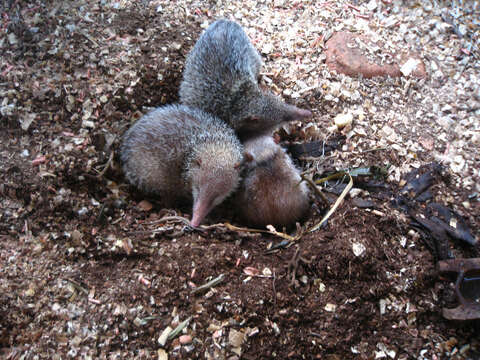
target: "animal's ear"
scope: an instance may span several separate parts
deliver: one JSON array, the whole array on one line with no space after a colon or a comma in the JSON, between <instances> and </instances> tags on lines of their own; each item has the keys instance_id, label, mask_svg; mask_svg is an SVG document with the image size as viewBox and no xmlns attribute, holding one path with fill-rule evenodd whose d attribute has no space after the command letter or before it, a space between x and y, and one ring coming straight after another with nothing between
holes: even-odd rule
<instances>
[{"instance_id":1,"label":"animal's ear","mask_svg":"<svg viewBox=\"0 0 480 360\"><path fill-rule=\"evenodd\" d=\"M252 162L254 159L253 155L251 153L247 152L246 151L243 155L243 158L241 162L238 162L234 164L234 168L237 169L241 168L243 166L248 163Z\"/></svg>"},{"instance_id":2,"label":"animal's ear","mask_svg":"<svg viewBox=\"0 0 480 360\"><path fill-rule=\"evenodd\" d=\"M199 158L195 158L192 160L192 164L196 166L201 167L202 163L201 159Z\"/></svg>"},{"instance_id":3,"label":"animal's ear","mask_svg":"<svg viewBox=\"0 0 480 360\"><path fill-rule=\"evenodd\" d=\"M244 154L244 158L243 162L245 163L249 163L253 161L254 160L254 156L249 152L245 152Z\"/></svg>"}]
</instances>

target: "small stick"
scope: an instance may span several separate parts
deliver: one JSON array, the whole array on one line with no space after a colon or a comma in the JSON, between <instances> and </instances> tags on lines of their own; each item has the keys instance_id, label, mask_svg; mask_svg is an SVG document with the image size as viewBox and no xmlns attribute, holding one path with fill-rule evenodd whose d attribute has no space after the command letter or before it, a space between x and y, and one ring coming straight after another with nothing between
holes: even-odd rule
<instances>
[{"instance_id":1,"label":"small stick","mask_svg":"<svg viewBox=\"0 0 480 360\"><path fill-rule=\"evenodd\" d=\"M135 235L139 235L156 234L161 233L161 231L155 230L139 230L137 231L133 231L126 233L126 234L130 236ZM169 228L164 230L167 231L171 230L174 228L172 227Z\"/></svg>"},{"instance_id":2,"label":"small stick","mask_svg":"<svg viewBox=\"0 0 480 360\"><path fill-rule=\"evenodd\" d=\"M193 289L191 293L194 294L195 294L208 289L220 283L224 280L225 276L224 274L220 274L218 277L212 280L205 284L201 285L194 289Z\"/></svg>"},{"instance_id":3,"label":"small stick","mask_svg":"<svg viewBox=\"0 0 480 360\"><path fill-rule=\"evenodd\" d=\"M298 234L294 237L287 234L271 230L266 230L256 229L237 227L232 225L228 223L223 224L230 230L248 232L256 232L272 234L291 241L295 241L301 238L301 234Z\"/></svg>"},{"instance_id":4,"label":"small stick","mask_svg":"<svg viewBox=\"0 0 480 360\"><path fill-rule=\"evenodd\" d=\"M189 323L192 317L190 317L181 323L169 334L167 339L170 340L176 337Z\"/></svg>"},{"instance_id":5,"label":"small stick","mask_svg":"<svg viewBox=\"0 0 480 360\"><path fill-rule=\"evenodd\" d=\"M301 176L303 181L307 182L313 189L315 192L322 200L325 204L329 205L329 201L328 200L323 193L319 190L317 186L313 181L312 179L308 178L302 174Z\"/></svg>"},{"instance_id":6,"label":"small stick","mask_svg":"<svg viewBox=\"0 0 480 360\"><path fill-rule=\"evenodd\" d=\"M108 160L101 172L100 171L97 175L98 178L104 177L103 176L111 165L111 164L113 160L114 154L113 149L110 153L109 159Z\"/></svg>"},{"instance_id":7,"label":"small stick","mask_svg":"<svg viewBox=\"0 0 480 360\"><path fill-rule=\"evenodd\" d=\"M342 175L348 175L350 179L349 182L341 194L338 198L335 203L328 212L321 220L320 222L308 230L308 232L313 232L319 229L322 225L333 213L342 202L345 197L353 186L353 181L352 176L348 173L339 173ZM339 174L334 174L337 175Z\"/></svg>"},{"instance_id":8,"label":"small stick","mask_svg":"<svg viewBox=\"0 0 480 360\"><path fill-rule=\"evenodd\" d=\"M232 231L241 232L264 233L278 236L282 238L286 239L290 241L296 241L301 238L302 234L298 234L294 236L291 236L285 233L279 232L275 230L268 230L238 227L227 222L225 223L221 223L209 225L207 226L203 225L197 228L191 228L198 231L203 232L211 229L220 228L226 228ZM144 224L149 225L167 221L171 221L184 222L188 227L190 223L188 219L178 216L167 216L149 223ZM155 233L155 230L146 230L144 231L137 231L128 233L129 235L140 234Z\"/></svg>"},{"instance_id":9,"label":"small stick","mask_svg":"<svg viewBox=\"0 0 480 360\"><path fill-rule=\"evenodd\" d=\"M28 225L28 220L25 220L24 230L25 234L25 238L27 238L29 232Z\"/></svg>"},{"instance_id":10,"label":"small stick","mask_svg":"<svg viewBox=\"0 0 480 360\"><path fill-rule=\"evenodd\" d=\"M358 12L361 12L361 10L357 7L349 3L346 4L347 7L352 9Z\"/></svg>"},{"instance_id":11,"label":"small stick","mask_svg":"<svg viewBox=\"0 0 480 360\"><path fill-rule=\"evenodd\" d=\"M89 294L88 290L87 290L80 285L80 284L73 280L69 278L65 278L65 280L69 282L78 290L79 290L84 293L88 296Z\"/></svg>"},{"instance_id":12,"label":"small stick","mask_svg":"<svg viewBox=\"0 0 480 360\"><path fill-rule=\"evenodd\" d=\"M470 59L470 58L471 57L467 58L467 60L465 64L458 75L455 76L455 80L458 80L463 74L463 73L466 69L469 63Z\"/></svg>"},{"instance_id":13,"label":"small stick","mask_svg":"<svg viewBox=\"0 0 480 360\"><path fill-rule=\"evenodd\" d=\"M99 47L98 43L88 34L87 35L86 31L80 31L81 34L95 45L95 47Z\"/></svg>"},{"instance_id":14,"label":"small stick","mask_svg":"<svg viewBox=\"0 0 480 360\"><path fill-rule=\"evenodd\" d=\"M355 14L356 17L368 20L370 19L370 16L369 15Z\"/></svg>"},{"instance_id":15,"label":"small stick","mask_svg":"<svg viewBox=\"0 0 480 360\"><path fill-rule=\"evenodd\" d=\"M338 179L346 175L347 175L347 173L342 171L328 176L315 181L315 184L320 184L329 181L329 180Z\"/></svg>"},{"instance_id":16,"label":"small stick","mask_svg":"<svg viewBox=\"0 0 480 360\"><path fill-rule=\"evenodd\" d=\"M330 159L334 157L333 155L327 156L322 155L320 156L299 156L298 159L304 161L316 161L323 160L325 161ZM308 171L307 169L306 171Z\"/></svg>"},{"instance_id":17,"label":"small stick","mask_svg":"<svg viewBox=\"0 0 480 360\"><path fill-rule=\"evenodd\" d=\"M296 272L298 268L298 264L300 257L300 250L298 246L297 245L294 256L292 258L288 263L288 275L290 279L290 285L293 286L295 285L296 273Z\"/></svg>"},{"instance_id":18,"label":"small stick","mask_svg":"<svg viewBox=\"0 0 480 360\"><path fill-rule=\"evenodd\" d=\"M223 223L216 223L218 224L205 225L201 225L201 229L204 230L208 230L217 228L221 228L225 227L225 224Z\"/></svg>"},{"instance_id":19,"label":"small stick","mask_svg":"<svg viewBox=\"0 0 480 360\"><path fill-rule=\"evenodd\" d=\"M359 154L363 153L379 151L386 150L390 147L378 147L376 148L375 148L363 150L356 152L352 152L352 154Z\"/></svg>"},{"instance_id":20,"label":"small stick","mask_svg":"<svg viewBox=\"0 0 480 360\"><path fill-rule=\"evenodd\" d=\"M182 222L188 225L190 224L190 221L186 218L179 216L165 216L158 220L153 221L148 223L144 223L147 225L151 225L169 221L178 222Z\"/></svg>"},{"instance_id":21,"label":"small stick","mask_svg":"<svg viewBox=\"0 0 480 360\"><path fill-rule=\"evenodd\" d=\"M272 289L273 291L274 309L274 313L276 312L277 302L277 296L275 284L276 278L275 270L273 273Z\"/></svg>"}]
</instances>

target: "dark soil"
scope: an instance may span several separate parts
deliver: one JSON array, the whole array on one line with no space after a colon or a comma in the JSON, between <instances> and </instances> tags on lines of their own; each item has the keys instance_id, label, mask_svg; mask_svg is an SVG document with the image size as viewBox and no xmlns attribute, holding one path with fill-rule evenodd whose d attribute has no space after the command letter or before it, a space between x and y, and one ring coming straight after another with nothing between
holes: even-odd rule
<instances>
[{"instance_id":1,"label":"dark soil","mask_svg":"<svg viewBox=\"0 0 480 360\"><path fill-rule=\"evenodd\" d=\"M187 16L180 6L162 4L162 11L142 0L126 9L103 6L104 1L85 1L78 5L55 1L39 2L10 1L1 6L3 31L14 27L18 43L3 42L1 76L3 105L14 104L10 113L2 112L0 141L0 357L9 359L118 358L161 358L163 348L171 359L197 358L288 359L374 359L378 357L401 359L480 358L479 321L455 322L443 319L441 308L456 306L452 283L437 277L434 257L417 232L410 228L408 216L390 204L400 184L388 184L394 194L374 199L378 211L356 207L349 196L320 231L305 235L290 247L267 251L282 240L274 236L235 232L219 226L202 233L187 233L181 224L151 223L169 213L189 217L190 208L163 209L160 200L147 199L154 207L146 212L141 203L145 198L124 182L119 165L117 152L120 136L148 108L176 101L185 57L197 38L207 11L197 15L193 4ZM433 189L435 199L455 208L471 194L451 182L440 181ZM173 327L191 317L185 331L192 339L175 337L162 346L156 341L167 326ZM215 210L206 223L230 222L241 227L235 216L234 203ZM395 151L379 151L366 154L367 163L401 165ZM477 201L461 213L478 237L480 207ZM476 256L474 249L452 241L449 246L456 257ZM192 289L222 274L224 281L203 293L193 294ZM318 223L324 211L321 200L316 200L307 224ZM356 257L351 247L362 243L365 251ZM239 343L234 342L236 331L246 335ZM34 117L31 125L22 127L28 116Z\"/></svg>"}]
</instances>

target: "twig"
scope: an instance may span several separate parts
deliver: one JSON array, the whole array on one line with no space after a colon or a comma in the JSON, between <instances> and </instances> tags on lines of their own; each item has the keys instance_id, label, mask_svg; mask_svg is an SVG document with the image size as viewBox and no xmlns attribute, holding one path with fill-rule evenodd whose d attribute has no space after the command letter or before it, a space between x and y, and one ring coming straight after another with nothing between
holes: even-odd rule
<instances>
[{"instance_id":1,"label":"twig","mask_svg":"<svg viewBox=\"0 0 480 360\"><path fill-rule=\"evenodd\" d=\"M80 284L73 280L69 278L65 278L65 280L69 282L78 290L84 293L88 296L89 294L88 290L87 290L80 285Z\"/></svg>"},{"instance_id":2,"label":"twig","mask_svg":"<svg viewBox=\"0 0 480 360\"><path fill-rule=\"evenodd\" d=\"M318 185L328 181L331 180L338 179L344 177L347 173L342 171L337 173L336 173L320 179L316 180L315 183L316 184Z\"/></svg>"},{"instance_id":3,"label":"twig","mask_svg":"<svg viewBox=\"0 0 480 360\"><path fill-rule=\"evenodd\" d=\"M349 3L346 4L347 7L352 9L358 12L361 12L361 10L357 7Z\"/></svg>"},{"instance_id":4,"label":"twig","mask_svg":"<svg viewBox=\"0 0 480 360\"><path fill-rule=\"evenodd\" d=\"M160 219L147 223L143 223L146 225L153 225L168 222L184 223L185 225L181 230L172 234L166 234L166 236L171 237L177 237L182 235L186 232L198 231L204 233L209 229L217 227L224 224L216 224L208 226L205 226L194 228L190 225L190 221L186 218L179 216L165 216ZM167 228L164 227L159 229L145 230L134 231L127 233L128 235L149 234L154 234L163 233L170 230L174 229L174 226L171 226Z\"/></svg>"},{"instance_id":5,"label":"twig","mask_svg":"<svg viewBox=\"0 0 480 360\"><path fill-rule=\"evenodd\" d=\"M368 20L370 19L370 16L361 14L355 14L356 17Z\"/></svg>"},{"instance_id":6,"label":"twig","mask_svg":"<svg viewBox=\"0 0 480 360\"><path fill-rule=\"evenodd\" d=\"M462 69L461 70L458 74L458 76L455 76L455 80L461 79L459 78L461 77L463 73L466 69L469 63L470 59L470 57L468 57L466 62Z\"/></svg>"},{"instance_id":7,"label":"twig","mask_svg":"<svg viewBox=\"0 0 480 360\"><path fill-rule=\"evenodd\" d=\"M390 147L384 146L386 147L380 147L369 149L359 151L355 152L352 152L352 154L360 154L370 152L385 150L386 150Z\"/></svg>"},{"instance_id":8,"label":"twig","mask_svg":"<svg viewBox=\"0 0 480 360\"><path fill-rule=\"evenodd\" d=\"M302 235L303 234L298 234L294 236L290 236L290 235L272 230L253 229L249 228L237 227L232 225L227 222L227 223L223 224L230 230L236 231L249 232L266 233L278 236L285 239L292 241L296 241L299 240Z\"/></svg>"},{"instance_id":9,"label":"twig","mask_svg":"<svg viewBox=\"0 0 480 360\"><path fill-rule=\"evenodd\" d=\"M334 157L333 155L325 156L322 155L318 156L298 156L298 160L305 161L316 161L323 160L324 162ZM310 170L306 170L307 173Z\"/></svg>"},{"instance_id":10,"label":"twig","mask_svg":"<svg viewBox=\"0 0 480 360\"><path fill-rule=\"evenodd\" d=\"M176 337L189 323L192 318L191 316L181 323L169 334L167 339L170 340Z\"/></svg>"},{"instance_id":11,"label":"twig","mask_svg":"<svg viewBox=\"0 0 480 360\"><path fill-rule=\"evenodd\" d=\"M24 228L25 236L25 240L29 241L31 237L31 233L29 232L28 221L29 220L25 220Z\"/></svg>"},{"instance_id":12,"label":"twig","mask_svg":"<svg viewBox=\"0 0 480 360\"><path fill-rule=\"evenodd\" d=\"M289 247L294 243L291 241L287 240L283 240L279 243L274 245L263 253L267 255L272 253L279 249L284 249ZM303 234L303 230L302 228L298 231L302 231L302 235Z\"/></svg>"},{"instance_id":13,"label":"twig","mask_svg":"<svg viewBox=\"0 0 480 360\"><path fill-rule=\"evenodd\" d=\"M188 225L190 224L190 221L186 218L179 216L165 216L158 220L153 221L148 223L144 223L147 225L152 225L160 223L169 221L176 222L182 222Z\"/></svg>"},{"instance_id":14,"label":"twig","mask_svg":"<svg viewBox=\"0 0 480 360\"><path fill-rule=\"evenodd\" d=\"M325 204L329 205L329 201L328 200L313 181L312 179L307 177L302 174L301 176L303 181L307 182L312 188L318 196L322 199Z\"/></svg>"},{"instance_id":15,"label":"twig","mask_svg":"<svg viewBox=\"0 0 480 360\"><path fill-rule=\"evenodd\" d=\"M80 31L81 34L95 45L95 47L99 47L98 43L88 34L87 35L86 31Z\"/></svg>"},{"instance_id":16,"label":"twig","mask_svg":"<svg viewBox=\"0 0 480 360\"><path fill-rule=\"evenodd\" d=\"M290 279L290 285L293 286L295 285L296 272L298 268L298 264L300 257L300 251L298 245L292 258L288 263L288 276Z\"/></svg>"},{"instance_id":17,"label":"twig","mask_svg":"<svg viewBox=\"0 0 480 360\"><path fill-rule=\"evenodd\" d=\"M353 181L352 176L348 173L338 173L340 174L349 176L350 180L340 196L338 198L335 203L328 212L321 220L320 222L308 230L308 232L313 232L319 229L323 224L333 213L342 202L344 198L348 193L352 187L353 185ZM334 174L337 175L339 174Z\"/></svg>"},{"instance_id":18,"label":"twig","mask_svg":"<svg viewBox=\"0 0 480 360\"><path fill-rule=\"evenodd\" d=\"M172 230L175 227L170 227L166 229L162 229L162 231L157 230L159 229L149 230L145 230L131 231L127 233L126 234L130 236L135 235L140 235L155 234L160 233L166 231Z\"/></svg>"},{"instance_id":19,"label":"twig","mask_svg":"<svg viewBox=\"0 0 480 360\"><path fill-rule=\"evenodd\" d=\"M204 230L208 230L218 228L224 228L225 226L225 224L223 223L216 223L218 224L205 225L201 225L201 229Z\"/></svg>"},{"instance_id":20,"label":"twig","mask_svg":"<svg viewBox=\"0 0 480 360\"><path fill-rule=\"evenodd\" d=\"M188 226L184 226L181 230L173 233L168 233L164 235L170 238L176 238L182 236L187 232L188 234L188 231L186 231L186 228L188 228ZM158 231L154 233L156 234L161 232L159 231Z\"/></svg>"},{"instance_id":21,"label":"twig","mask_svg":"<svg viewBox=\"0 0 480 360\"><path fill-rule=\"evenodd\" d=\"M110 153L109 159L108 159L106 164L105 164L103 169L97 175L98 178L104 177L103 176L111 165L111 164L113 160L114 154L113 149Z\"/></svg>"},{"instance_id":22,"label":"twig","mask_svg":"<svg viewBox=\"0 0 480 360\"><path fill-rule=\"evenodd\" d=\"M224 280L225 276L224 274L221 274L216 278L203 285L201 285L193 289L191 293L194 294L195 294L208 289L220 283Z\"/></svg>"},{"instance_id":23,"label":"twig","mask_svg":"<svg viewBox=\"0 0 480 360\"><path fill-rule=\"evenodd\" d=\"M276 286L275 288L276 275L274 270L273 274L272 287L273 292L273 296L274 314L276 311L277 303Z\"/></svg>"}]
</instances>

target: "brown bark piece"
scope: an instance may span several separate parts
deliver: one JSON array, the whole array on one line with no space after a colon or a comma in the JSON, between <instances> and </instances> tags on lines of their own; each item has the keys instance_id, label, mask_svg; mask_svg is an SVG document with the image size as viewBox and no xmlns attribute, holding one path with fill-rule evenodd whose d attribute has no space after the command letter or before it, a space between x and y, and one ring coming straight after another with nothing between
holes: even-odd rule
<instances>
[{"instance_id":1,"label":"brown bark piece","mask_svg":"<svg viewBox=\"0 0 480 360\"><path fill-rule=\"evenodd\" d=\"M327 41L326 62L329 69L351 76L362 74L366 78L371 78L377 76L384 76L399 77L403 75L399 68L411 58L419 59L419 63L410 75L414 77L421 78L426 77L425 65L418 55L414 55L404 52L399 51L399 56L396 56L398 63L387 64L379 65L371 59L372 55L367 57L367 50L361 48L355 39L358 38L360 41L368 46L377 47L382 45L375 43L365 35L359 35L348 32L337 32Z\"/></svg>"}]
</instances>

